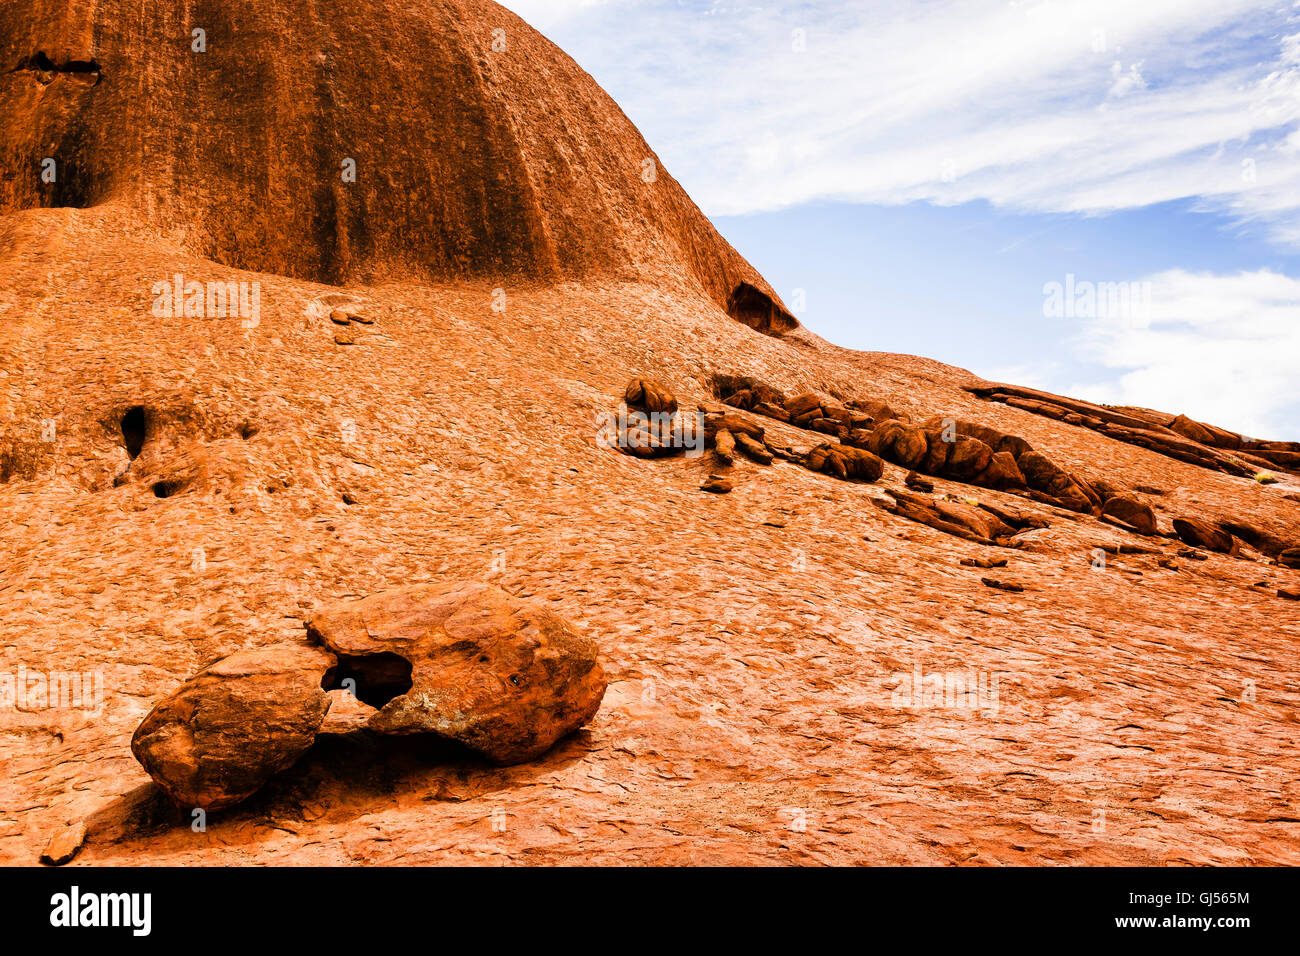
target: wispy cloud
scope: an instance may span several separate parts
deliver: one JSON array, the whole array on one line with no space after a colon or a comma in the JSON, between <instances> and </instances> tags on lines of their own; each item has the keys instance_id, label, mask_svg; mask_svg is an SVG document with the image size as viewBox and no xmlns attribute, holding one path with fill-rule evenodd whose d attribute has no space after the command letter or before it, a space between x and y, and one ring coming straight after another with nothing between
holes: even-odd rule
<instances>
[{"instance_id":1,"label":"wispy cloud","mask_svg":"<svg viewBox=\"0 0 1300 956\"><path fill-rule=\"evenodd\" d=\"M607 85L707 213L724 214L774 210L824 198L880 203L990 201L1006 208L1033 211L1102 212L1191 197L1244 218L1264 218L1275 226L1278 239L1300 241L1300 160L1295 151L1300 120L1300 6L1253 0L1093 0L1087 3L952 0L857 3L774 0L762 4L627 0L599 3L510 0L509 6L551 24L568 19L558 39Z\"/></svg>"}]
</instances>

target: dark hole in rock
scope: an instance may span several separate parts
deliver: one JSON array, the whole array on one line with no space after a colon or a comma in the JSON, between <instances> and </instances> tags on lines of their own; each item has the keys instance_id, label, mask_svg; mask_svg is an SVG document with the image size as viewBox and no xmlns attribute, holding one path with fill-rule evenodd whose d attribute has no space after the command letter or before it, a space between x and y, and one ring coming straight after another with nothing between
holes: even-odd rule
<instances>
[{"instance_id":1,"label":"dark hole in rock","mask_svg":"<svg viewBox=\"0 0 1300 956\"><path fill-rule=\"evenodd\" d=\"M128 410L121 419L121 431L129 457L134 460L139 456L146 439L147 429L146 410L141 406L137 406Z\"/></svg>"},{"instance_id":2,"label":"dark hole in rock","mask_svg":"<svg viewBox=\"0 0 1300 956\"><path fill-rule=\"evenodd\" d=\"M396 653L383 652L378 654L357 656L339 656L337 665L326 673L321 687L326 690L350 689L360 701L377 709L381 708L393 699L408 692L412 686L412 664ZM354 682L350 685L345 684L346 680Z\"/></svg>"},{"instance_id":3,"label":"dark hole in rock","mask_svg":"<svg viewBox=\"0 0 1300 956\"><path fill-rule=\"evenodd\" d=\"M74 73L89 74L99 74L101 70L98 64L94 59L86 60L70 60L60 64L54 63L44 51L39 51L19 67L44 72Z\"/></svg>"},{"instance_id":4,"label":"dark hole in rock","mask_svg":"<svg viewBox=\"0 0 1300 956\"><path fill-rule=\"evenodd\" d=\"M167 480L163 480L155 483L152 487L153 494L158 498L168 498L182 491L184 487L182 483L175 481Z\"/></svg>"},{"instance_id":5,"label":"dark hole in rock","mask_svg":"<svg viewBox=\"0 0 1300 956\"><path fill-rule=\"evenodd\" d=\"M770 296L749 283L741 282L732 292L728 300L727 311L729 315L762 333L776 337L798 328L799 323L793 316L777 304Z\"/></svg>"},{"instance_id":6,"label":"dark hole in rock","mask_svg":"<svg viewBox=\"0 0 1300 956\"><path fill-rule=\"evenodd\" d=\"M259 431L257 427L249 423L243 423L239 429L239 434L240 438L246 441L251 439L257 435Z\"/></svg>"}]
</instances>

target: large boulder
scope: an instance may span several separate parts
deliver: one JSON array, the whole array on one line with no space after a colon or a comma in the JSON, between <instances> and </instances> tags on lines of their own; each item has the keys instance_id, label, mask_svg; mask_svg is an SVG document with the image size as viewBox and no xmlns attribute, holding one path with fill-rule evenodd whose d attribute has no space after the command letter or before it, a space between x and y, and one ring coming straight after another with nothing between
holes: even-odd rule
<instances>
[{"instance_id":1,"label":"large boulder","mask_svg":"<svg viewBox=\"0 0 1300 956\"><path fill-rule=\"evenodd\" d=\"M273 775L291 766L311 746L330 707L330 698L321 687L336 658L317 647L277 646L233 654L205 668L154 707L135 731L131 744L132 752L161 789L181 807L215 810L237 804L253 794Z\"/></svg>"},{"instance_id":2,"label":"large boulder","mask_svg":"<svg viewBox=\"0 0 1300 956\"><path fill-rule=\"evenodd\" d=\"M1230 555L1238 553L1240 547L1236 538L1217 524L1193 518L1175 518L1172 523L1175 532L1179 539L1189 545L1207 550Z\"/></svg>"},{"instance_id":3,"label":"large boulder","mask_svg":"<svg viewBox=\"0 0 1300 956\"><path fill-rule=\"evenodd\" d=\"M1061 468L1041 453L1030 451L1018 457L1017 462L1029 488L1048 496L1066 508L1080 512L1086 512L1095 505L1099 506L1100 502L1095 493L1085 486L1080 479Z\"/></svg>"},{"instance_id":4,"label":"large boulder","mask_svg":"<svg viewBox=\"0 0 1300 956\"><path fill-rule=\"evenodd\" d=\"M804 463L810 470L827 474L845 480L871 483L879 479L883 474L884 462L869 451L850 446L828 443L811 450Z\"/></svg>"},{"instance_id":5,"label":"large boulder","mask_svg":"<svg viewBox=\"0 0 1300 956\"><path fill-rule=\"evenodd\" d=\"M654 380L646 378L634 378L625 389L624 401L631 408L641 409L652 414L673 415L678 411L678 402L671 390Z\"/></svg>"},{"instance_id":6,"label":"large boulder","mask_svg":"<svg viewBox=\"0 0 1300 956\"><path fill-rule=\"evenodd\" d=\"M975 483L989 488L1001 490L1017 490L1026 488L1026 480L1011 452L1001 451L993 454L987 467L974 479Z\"/></svg>"},{"instance_id":7,"label":"large boulder","mask_svg":"<svg viewBox=\"0 0 1300 956\"><path fill-rule=\"evenodd\" d=\"M1128 526L1142 535L1153 536L1157 534L1158 528L1155 513L1151 507L1130 497L1118 495L1107 498L1102 511L1103 516L1114 519Z\"/></svg>"},{"instance_id":8,"label":"large boulder","mask_svg":"<svg viewBox=\"0 0 1300 956\"><path fill-rule=\"evenodd\" d=\"M545 606L516 600L498 588L482 584L450 586L425 584L385 592L324 608L308 622L309 637L339 656L339 674L353 678L359 698L380 708L368 725L374 731L392 734L428 733L455 740L504 765L531 760L589 721L598 710L607 685L596 645Z\"/></svg>"},{"instance_id":9,"label":"large boulder","mask_svg":"<svg viewBox=\"0 0 1300 956\"><path fill-rule=\"evenodd\" d=\"M909 470L918 470L926 458L929 450L929 439L924 429L896 420L890 420L878 424L868 440L868 449L877 456Z\"/></svg>"}]
</instances>

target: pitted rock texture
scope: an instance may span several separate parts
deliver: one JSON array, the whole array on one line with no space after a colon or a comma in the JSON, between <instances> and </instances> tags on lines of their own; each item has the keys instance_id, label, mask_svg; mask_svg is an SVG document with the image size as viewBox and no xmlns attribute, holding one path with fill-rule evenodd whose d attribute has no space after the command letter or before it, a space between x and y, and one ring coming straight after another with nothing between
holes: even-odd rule
<instances>
[{"instance_id":1,"label":"pitted rock texture","mask_svg":"<svg viewBox=\"0 0 1300 956\"><path fill-rule=\"evenodd\" d=\"M216 810L235 805L255 793L273 775L292 766L313 743L331 703L323 688L324 677L335 661L333 655L315 648L287 646L240 652L208 666L159 703L144 718L131 740L131 751L163 791L180 807Z\"/></svg>"},{"instance_id":2,"label":"pitted rock texture","mask_svg":"<svg viewBox=\"0 0 1300 956\"><path fill-rule=\"evenodd\" d=\"M456 741L503 765L531 760L589 721L598 710L607 685L595 642L575 631L561 617L545 607L516 601L498 588L480 584L449 586L425 585L390 591L323 609L308 622L308 637L339 656L340 666L355 675L362 700L386 687L392 696L369 722L370 729L387 734L430 733ZM406 662L406 689L392 686L394 657Z\"/></svg>"}]
</instances>

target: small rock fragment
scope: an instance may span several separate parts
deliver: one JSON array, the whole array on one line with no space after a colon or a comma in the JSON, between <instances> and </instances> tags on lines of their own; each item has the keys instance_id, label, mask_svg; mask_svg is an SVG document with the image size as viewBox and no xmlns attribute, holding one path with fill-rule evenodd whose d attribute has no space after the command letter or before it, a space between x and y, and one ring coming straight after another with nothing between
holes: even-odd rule
<instances>
[{"instance_id":1,"label":"small rock fragment","mask_svg":"<svg viewBox=\"0 0 1300 956\"><path fill-rule=\"evenodd\" d=\"M922 477L916 471L910 471L905 478L905 485L912 490L924 493L932 493L934 490L934 483Z\"/></svg>"},{"instance_id":2,"label":"small rock fragment","mask_svg":"<svg viewBox=\"0 0 1300 956\"><path fill-rule=\"evenodd\" d=\"M984 569L991 569L1005 567L1008 563L1008 559L991 559L969 558L961 560L960 564L963 566Z\"/></svg>"},{"instance_id":3,"label":"small rock fragment","mask_svg":"<svg viewBox=\"0 0 1300 956\"><path fill-rule=\"evenodd\" d=\"M69 862L77 855L84 843L87 835L86 827L84 822L78 822L61 830L50 839L40 857L41 862L53 866L60 866Z\"/></svg>"},{"instance_id":4,"label":"small rock fragment","mask_svg":"<svg viewBox=\"0 0 1300 956\"><path fill-rule=\"evenodd\" d=\"M1013 583L990 578L981 578L981 582L986 586L991 588L1015 593L1019 593L1025 590L1023 586Z\"/></svg>"},{"instance_id":5,"label":"small rock fragment","mask_svg":"<svg viewBox=\"0 0 1300 956\"><path fill-rule=\"evenodd\" d=\"M734 485L730 480L716 475L712 475L699 487L704 491L717 494L725 494L733 490Z\"/></svg>"}]
</instances>

